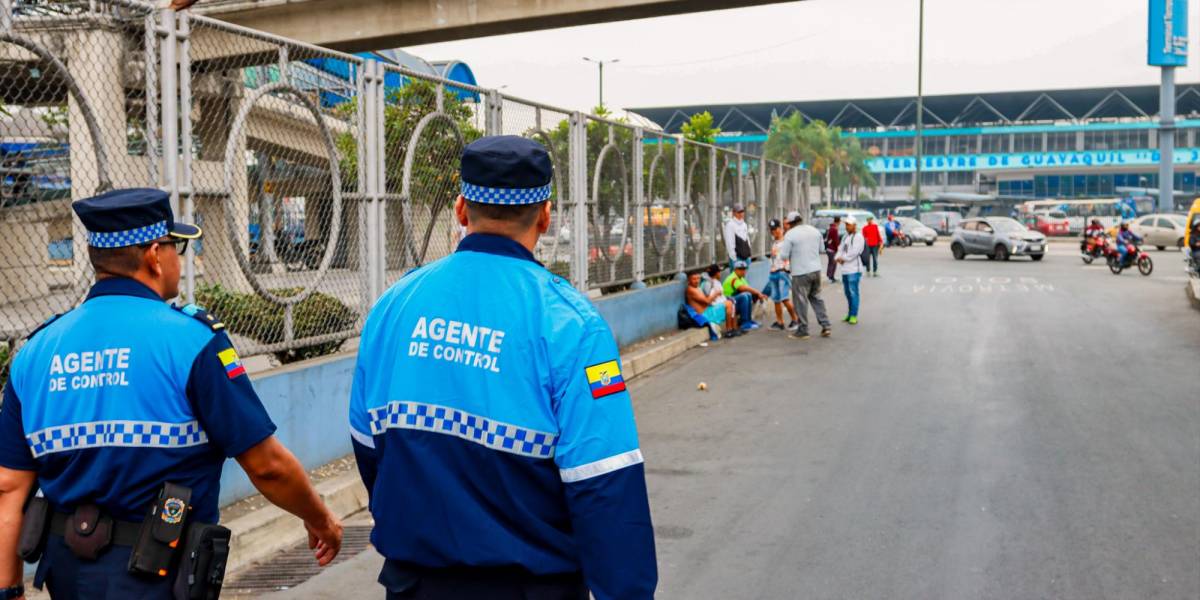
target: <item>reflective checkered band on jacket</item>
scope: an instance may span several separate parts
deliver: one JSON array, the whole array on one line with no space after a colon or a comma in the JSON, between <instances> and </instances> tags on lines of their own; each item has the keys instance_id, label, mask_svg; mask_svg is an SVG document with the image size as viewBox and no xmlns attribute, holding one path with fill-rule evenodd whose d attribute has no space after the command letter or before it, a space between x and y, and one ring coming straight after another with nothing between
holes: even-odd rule
<instances>
[{"instance_id":1,"label":"reflective checkered band on jacket","mask_svg":"<svg viewBox=\"0 0 1200 600\"><path fill-rule=\"evenodd\" d=\"M388 429L411 429L451 435L501 451L537 458L553 458L558 435L515 426L447 407L422 403L394 401L383 407L369 410L372 435L380 435Z\"/></svg>"},{"instance_id":2,"label":"reflective checkered band on jacket","mask_svg":"<svg viewBox=\"0 0 1200 600\"><path fill-rule=\"evenodd\" d=\"M533 188L494 188L475 185L464 181L461 188L462 195L467 199L475 203L510 205L522 205L538 203L548 200L551 194L552 188L551 184Z\"/></svg>"},{"instance_id":3,"label":"reflective checkered band on jacket","mask_svg":"<svg viewBox=\"0 0 1200 600\"><path fill-rule=\"evenodd\" d=\"M52 453L96 447L124 447L175 448L195 446L208 443L207 435L195 420L183 423L171 423L140 421L101 421L58 426L40 430L26 436L35 458Z\"/></svg>"},{"instance_id":4,"label":"reflective checkered band on jacket","mask_svg":"<svg viewBox=\"0 0 1200 600\"><path fill-rule=\"evenodd\" d=\"M135 229L113 232L88 232L88 245L99 248L115 248L132 246L147 243L167 235L168 231L166 220Z\"/></svg>"}]
</instances>

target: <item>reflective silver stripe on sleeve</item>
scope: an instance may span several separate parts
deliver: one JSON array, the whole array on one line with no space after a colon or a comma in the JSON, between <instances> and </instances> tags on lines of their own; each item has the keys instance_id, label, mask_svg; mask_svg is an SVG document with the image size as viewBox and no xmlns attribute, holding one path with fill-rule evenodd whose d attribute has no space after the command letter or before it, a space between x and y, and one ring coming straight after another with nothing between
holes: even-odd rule
<instances>
[{"instance_id":1,"label":"reflective silver stripe on sleeve","mask_svg":"<svg viewBox=\"0 0 1200 600\"><path fill-rule=\"evenodd\" d=\"M352 439L360 444L369 448L374 449L375 447L374 441L372 436L359 431L352 426L349 427Z\"/></svg>"},{"instance_id":2,"label":"reflective silver stripe on sleeve","mask_svg":"<svg viewBox=\"0 0 1200 600\"><path fill-rule=\"evenodd\" d=\"M643 463L643 456L639 448L630 451L599 460L594 462L567 469L560 469L561 480L565 483L577 482L609 473L631 466Z\"/></svg>"}]
</instances>

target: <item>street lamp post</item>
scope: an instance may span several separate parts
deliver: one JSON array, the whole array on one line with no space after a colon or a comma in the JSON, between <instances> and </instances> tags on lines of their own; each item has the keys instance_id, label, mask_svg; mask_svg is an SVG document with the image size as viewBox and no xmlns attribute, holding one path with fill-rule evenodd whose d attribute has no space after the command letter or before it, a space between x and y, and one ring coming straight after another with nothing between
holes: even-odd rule
<instances>
[{"instance_id":1,"label":"street lamp post","mask_svg":"<svg viewBox=\"0 0 1200 600\"><path fill-rule=\"evenodd\" d=\"M915 168L914 199L916 207L915 213L919 216L921 211L922 198L921 193L921 182L922 176L921 165L923 148L922 147L923 113L923 45L924 23L924 0L918 0L919 4L918 58L916 117L915 150Z\"/></svg>"},{"instance_id":2,"label":"street lamp post","mask_svg":"<svg viewBox=\"0 0 1200 600\"><path fill-rule=\"evenodd\" d=\"M603 73L605 64L619 63L620 59L603 60L601 59L594 59L587 57L583 57L583 60L597 64L599 73L599 107L604 107L603 98Z\"/></svg>"}]
</instances>

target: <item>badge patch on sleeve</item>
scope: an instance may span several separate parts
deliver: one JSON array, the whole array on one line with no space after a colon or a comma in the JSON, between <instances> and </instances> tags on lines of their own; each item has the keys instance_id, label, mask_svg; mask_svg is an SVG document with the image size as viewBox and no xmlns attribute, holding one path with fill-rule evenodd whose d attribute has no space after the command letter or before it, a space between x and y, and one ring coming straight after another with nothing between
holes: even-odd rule
<instances>
[{"instance_id":1,"label":"badge patch on sleeve","mask_svg":"<svg viewBox=\"0 0 1200 600\"><path fill-rule=\"evenodd\" d=\"M592 396L596 399L626 390L626 386L621 373L619 361L615 360L587 367L586 374Z\"/></svg>"},{"instance_id":2,"label":"badge patch on sleeve","mask_svg":"<svg viewBox=\"0 0 1200 600\"><path fill-rule=\"evenodd\" d=\"M233 379L246 373L245 369L240 360L239 356L233 348L229 348L218 353L218 357L225 369L228 378Z\"/></svg>"}]
</instances>

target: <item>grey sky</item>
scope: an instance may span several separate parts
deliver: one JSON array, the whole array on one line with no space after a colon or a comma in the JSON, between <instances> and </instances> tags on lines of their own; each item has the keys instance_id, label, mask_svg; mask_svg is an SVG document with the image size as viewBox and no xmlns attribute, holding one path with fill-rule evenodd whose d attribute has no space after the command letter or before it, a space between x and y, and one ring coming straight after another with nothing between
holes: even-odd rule
<instances>
[{"instance_id":1,"label":"grey sky","mask_svg":"<svg viewBox=\"0 0 1200 600\"><path fill-rule=\"evenodd\" d=\"M619 58L621 62L605 68L605 104L620 107L894 96L916 94L917 0L809 0L799 2L534 32L411 47L406 49L427 59L458 58L470 64L482 86L508 86L504 92L572 109L589 109L597 102L597 68L580 57ZM927 94L1148 84L1158 83L1158 69L1146 66L1147 0L926 0L926 42L925 87ZM1189 0L1190 67L1178 70L1177 82L1200 82L1196 16L1200 13L1200 0Z\"/></svg>"}]
</instances>

